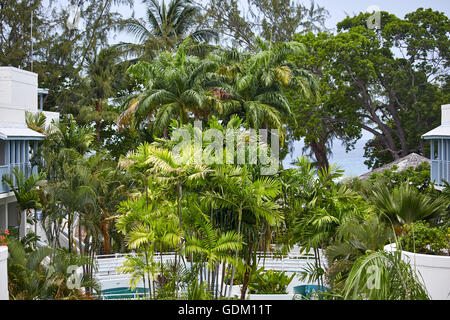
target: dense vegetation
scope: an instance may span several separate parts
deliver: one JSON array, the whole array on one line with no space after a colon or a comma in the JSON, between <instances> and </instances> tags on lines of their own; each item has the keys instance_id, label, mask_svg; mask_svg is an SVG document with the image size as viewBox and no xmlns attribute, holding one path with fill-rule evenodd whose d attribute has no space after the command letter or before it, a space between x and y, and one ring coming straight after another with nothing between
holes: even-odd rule
<instances>
[{"instance_id":1,"label":"dense vegetation","mask_svg":"<svg viewBox=\"0 0 450 320\"><path fill-rule=\"evenodd\" d=\"M211 1L211 7L201 8L191 1L174 0L169 3L149 1L145 20L125 19L112 11L113 5L129 4L133 1L86 1L83 6L84 30L70 29L62 23L68 12L54 10L52 20L44 14L42 1L23 0L16 6L7 1L0 14L6 26L0 30L1 62L29 68L28 50L15 28L27 29L29 18L19 13L32 6L36 11L34 69L40 76L40 86L50 88L45 108L62 112L60 122L45 128L43 115L27 116L28 127L46 134L31 162L39 167L39 174L26 177L18 171L2 180L13 187L21 211L25 211L30 221L38 224L34 212L42 211L40 222L50 247L38 248L34 234L20 241L2 235L0 240L12 249L8 263L11 299L58 299L93 298L100 291L93 272L95 254L132 253L118 271L131 275L131 288L143 283L148 299L230 299L232 285L241 284L241 300L248 292L283 293L292 279L285 274L257 269L257 253L276 250L286 252L296 244L315 258L301 276L329 290L320 297L338 299L428 299L428 294L412 269L397 253L383 252L385 244L396 242L408 250L437 254L449 249L449 188L442 192L433 189L427 165L401 172L387 171L364 181L341 181L343 172L328 162L331 142L335 137L351 149L364 129L375 135L365 149L369 164L376 167L413 152L428 154L420 135L440 123L439 106L448 101L448 18L440 12L419 9L402 19L383 11L381 31L366 28L367 13L344 19L333 34L322 27L327 12L318 6L289 8L288 1L251 1L254 20L248 21L241 17L235 1ZM237 165L236 144L209 140L208 129L223 133L230 129L238 129L245 145L266 153L276 146L275 141L257 143L251 139L251 129L278 129L282 157L294 139L304 138L312 159L298 158L295 170L281 167L268 177L261 173L266 164L259 160ZM177 142L174 132L180 129L198 136L205 151L219 142L224 154L213 153L215 159L224 160L231 151L233 165L226 161L194 162L197 147L194 142L186 146L188 157L181 163L172 149ZM139 41L109 46L108 41L112 27L133 33ZM63 267L70 265L83 266L82 291L66 284L71 275ZM367 286L374 266L379 270L376 291ZM175 261L164 262L163 253L175 252ZM211 9L217 6L229 9L225 15ZM62 230L67 230L67 244L60 242ZM401 59L395 52L405 50ZM200 120L204 128L194 125Z\"/></svg>"}]
</instances>

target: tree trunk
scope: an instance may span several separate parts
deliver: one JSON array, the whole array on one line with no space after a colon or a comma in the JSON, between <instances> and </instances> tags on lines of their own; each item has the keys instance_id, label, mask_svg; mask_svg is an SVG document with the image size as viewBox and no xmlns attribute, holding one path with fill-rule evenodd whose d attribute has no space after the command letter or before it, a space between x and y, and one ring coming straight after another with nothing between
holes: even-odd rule
<instances>
[{"instance_id":1,"label":"tree trunk","mask_svg":"<svg viewBox=\"0 0 450 320\"><path fill-rule=\"evenodd\" d=\"M250 272L247 267L244 276L243 282L241 290L241 296L240 298L241 300L245 300L245 296L248 286L250 276Z\"/></svg>"},{"instance_id":2,"label":"tree trunk","mask_svg":"<svg viewBox=\"0 0 450 320\"><path fill-rule=\"evenodd\" d=\"M241 233L240 233L242 214L242 205L239 209L238 224L238 234L240 238ZM230 286L229 297L231 297L231 293L234 281L235 270L235 266L233 266L232 269L232 273L231 277ZM236 255L235 253L236 261L238 258L238 250L236 250Z\"/></svg>"},{"instance_id":3,"label":"tree trunk","mask_svg":"<svg viewBox=\"0 0 450 320\"><path fill-rule=\"evenodd\" d=\"M324 169L328 169L329 167L329 162L327 156L327 150L326 145L320 142L313 141L310 145L313 151L319 168Z\"/></svg>"},{"instance_id":4,"label":"tree trunk","mask_svg":"<svg viewBox=\"0 0 450 320\"><path fill-rule=\"evenodd\" d=\"M180 238L179 242L179 246L178 263L176 260L175 265L177 269L179 263L181 259L182 238L181 236L182 232L181 227L181 211L182 191L182 187L181 182L177 182L177 208L179 220L179 234ZM175 294L177 295L178 290L179 276L179 272L177 272L177 280L175 290Z\"/></svg>"},{"instance_id":5,"label":"tree trunk","mask_svg":"<svg viewBox=\"0 0 450 320\"><path fill-rule=\"evenodd\" d=\"M103 242L104 254L110 254L111 252L111 242L109 232L109 220L108 222L105 218L102 222L101 226L103 235Z\"/></svg>"}]
</instances>

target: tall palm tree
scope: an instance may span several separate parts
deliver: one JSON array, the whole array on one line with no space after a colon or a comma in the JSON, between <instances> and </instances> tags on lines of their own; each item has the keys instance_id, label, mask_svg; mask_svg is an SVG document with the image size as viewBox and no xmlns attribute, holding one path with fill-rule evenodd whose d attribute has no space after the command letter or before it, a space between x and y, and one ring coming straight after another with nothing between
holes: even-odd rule
<instances>
[{"instance_id":1,"label":"tall palm tree","mask_svg":"<svg viewBox=\"0 0 450 320\"><path fill-rule=\"evenodd\" d=\"M218 57L222 64L217 72L227 79L227 85L217 88L226 93L225 100L236 102L246 121L247 127L262 128L277 128L282 132L283 117L287 117L292 115L289 103L283 92L283 88L293 87L302 95L308 97L314 94L317 86L315 77L305 70L297 68L289 61L304 52L304 46L297 42L281 43L273 46L260 40L258 52L251 55L242 55L233 50ZM236 105L228 110L236 113Z\"/></svg>"},{"instance_id":2,"label":"tall palm tree","mask_svg":"<svg viewBox=\"0 0 450 320\"><path fill-rule=\"evenodd\" d=\"M262 178L252 181L247 167L232 167L225 165L216 168L213 177L219 190L205 191L204 201L208 202L211 201L216 207L232 209L237 215L237 229L236 231L239 236L243 235L242 224L243 218L256 221L253 227L266 223L274 227L279 222L281 217L278 211L279 206L274 201L279 194L280 190L280 186L278 182L270 177ZM246 258L246 263L250 265L256 243L252 241L247 247L249 248ZM247 268L240 298L244 300L249 278L249 270ZM233 267L231 277L229 296L231 294L235 272L235 267ZM236 260L238 257L238 252L236 249ZM254 229L246 230L250 232Z\"/></svg>"},{"instance_id":3,"label":"tall palm tree","mask_svg":"<svg viewBox=\"0 0 450 320\"><path fill-rule=\"evenodd\" d=\"M122 43L121 46L127 51L144 57L153 56L155 52L174 49L188 37L197 42L208 42L212 40L217 39L218 35L216 31L206 28L202 28L198 20L201 15L201 9L190 0L171 0L167 5L164 0L160 3L156 0L147 0L146 3L148 5L144 20L137 19L133 18L126 20L120 25L120 29L128 32L135 36L139 44L126 44Z\"/></svg>"},{"instance_id":4,"label":"tall palm tree","mask_svg":"<svg viewBox=\"0 0 450 320\"><path fill-rule=\"evenodd\" d=\"M142 94L130 97L126 111L121 114L118 120L119 128L128 125L134 118L137 123L141 122L150 124L155 135L161 135L164 131L164 136L167 137L167 129L172 119L177 119L181 125L187 122L192 114L195 119L207 119L212 110L207 96L211 96L208 89L214 84L214 72L218 66L215 62L208 60L202 60L193 56L187 56L185 50L185 44L181 44L176 53L163 53L150 64L143 62L129 68L132 76L142 80L147 87Z\"/></svg>"},{"instance_id":5,"label":"tall palm tree","mask_svg":"<svg viewBox=\"0 0 450 320\"><path fill-rule=\"evenodd\" d=\"M297 169L300 174L299 177L306 180L301 184L306 186L305 190L300 194L300 202L297 206L297 211L295 215L294 225L292 229L292 239L301 246L303 250L307 252L313 249L315 260L315 264L314 269L318 285L323 287L323 275L324 271L322 266L321 255L319 249L323 249L332 244L338 235L338 229L341 224L351 217L364 215L365 210L369 210L369 206L364 203L362 198L357 194L344 185L338 185L334 180L342 176L342 171L334 167L318 169L313 167L311 161L304 157L300 159L297 159Z\"/></svg>"}]
</instances>

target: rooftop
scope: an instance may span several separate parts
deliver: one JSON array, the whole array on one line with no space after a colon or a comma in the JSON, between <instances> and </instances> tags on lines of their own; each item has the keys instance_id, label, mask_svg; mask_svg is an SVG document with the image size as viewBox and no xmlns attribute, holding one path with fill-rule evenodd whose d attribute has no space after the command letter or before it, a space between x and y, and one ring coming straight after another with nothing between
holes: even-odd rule
<instances>
[{"instance_id":1,"label":"rooftop","mask_svg":"<svg viewBox=\"0 0 450 320\"><path fill-rule=\"evenodd\" d=\"M429 159L415 153L412 153L407 156L396 160L392 162L381 167L375 169L358 177L358 179L363 180L367 179L373 174L382 172L386 170L391 169L395 166L398 168L394 171L402 171L410 167L415 168L424 162L430 163Z\"/></svg>"}]
</instances>

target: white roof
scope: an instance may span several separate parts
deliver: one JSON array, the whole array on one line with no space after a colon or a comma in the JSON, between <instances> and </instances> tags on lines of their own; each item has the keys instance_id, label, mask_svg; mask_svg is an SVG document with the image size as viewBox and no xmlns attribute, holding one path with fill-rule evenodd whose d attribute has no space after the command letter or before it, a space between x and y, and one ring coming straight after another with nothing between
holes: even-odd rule
<instances>
[{"instance_id":1,"label":"white roof","mask_svg":"<svg viewBox=\"0 0 450 320\"><path fill-rule=\"evenodd\" d=\"M444 123L438 127L422 135L422 138L427 139L439 138L446 137L450 137L450 122L445 122L447 123Z\"/></svg>"},{"instance_id":2,"label":"white roof","mask_svg":"<svg viewBox=\"0 0 450 320\"><path fill-rule=\"evenodd\" d=\"M26 127L10 125L0 124L0 140L18 140L23 138L23 140L41 140L45 139L45 135L42 134Z\"/></svg>"}]
</instances>

